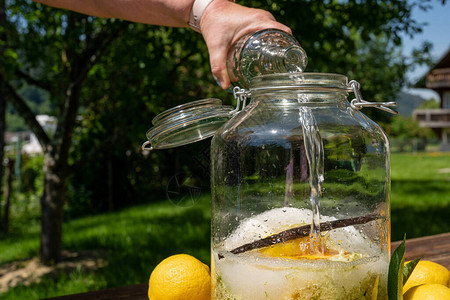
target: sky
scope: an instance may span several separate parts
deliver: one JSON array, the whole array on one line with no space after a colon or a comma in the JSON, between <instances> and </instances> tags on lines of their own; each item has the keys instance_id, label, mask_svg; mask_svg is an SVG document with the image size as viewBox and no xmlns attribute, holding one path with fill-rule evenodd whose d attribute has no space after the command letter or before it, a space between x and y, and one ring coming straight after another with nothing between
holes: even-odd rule
<instances>
[{"instance_id":1,"label":"sky","mask_svg":"<svg viewBox=\"0 0 450 300\"><path fill-rule=\"evenodd\" d=\"M413 39L404 36L404 47L403 52L406 56L410 56L411 52L414 47L419 47L424 41L428 41L433 44L432 55L437 62L450 48L450 0L446 1L445 5L442 5L440 0L435 0L431 2L432 8L425 12L417 8L413 9L413 18L420 23L428 23L423 28L423 32L415 35ZM426 98L433 98L438 99L438 95L431 90L425 89L408 89L407 92L420 95ZM426 66L416 68L415 70L407 74L408 78L415 81L422 77L428 70Z\"/></svg>"}]
</instances>

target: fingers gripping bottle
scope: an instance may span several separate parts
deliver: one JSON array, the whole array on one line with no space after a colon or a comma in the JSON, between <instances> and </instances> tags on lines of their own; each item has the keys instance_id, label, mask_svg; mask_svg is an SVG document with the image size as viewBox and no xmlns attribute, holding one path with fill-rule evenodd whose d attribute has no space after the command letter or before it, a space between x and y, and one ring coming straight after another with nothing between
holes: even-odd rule
<instances>
[{"instance_id":1,"label":"fingers gripping bottle","mask_svg":"<svg viewBox=\"0 0 450 300\"><path fill-rule=\"evenodd\" d=\"M231 82L235 86L239 86L248 89L251 78L260 75L279 73L284 73L303 72L307 64L307 56L304 50L293 36L283 31L275 29L265 29L255 33L249 34L243 37L230 48L227 59L227 67Z\"/></svg>"}]
</instances>

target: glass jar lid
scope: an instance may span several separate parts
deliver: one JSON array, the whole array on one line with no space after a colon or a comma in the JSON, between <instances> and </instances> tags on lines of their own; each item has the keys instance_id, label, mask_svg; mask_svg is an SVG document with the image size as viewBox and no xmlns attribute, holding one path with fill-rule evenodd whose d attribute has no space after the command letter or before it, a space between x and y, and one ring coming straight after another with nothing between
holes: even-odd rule
<instances>
[{"instance_id":1,"label":"glass jar lid","mask_svg":"<svg viewBox=\"0 0 450 300\"><path fill-rule=\"evenodd\" d=\"M209 98L183 104L167 110L157 115L152 121L153 126L146 134L148 141L142 145L142 150L163 149L184 145L202 140L212 136L216 131L219 128L233 116L236 110L232 106L222 105L221 99Z\"/></svg>"}]
</instances>

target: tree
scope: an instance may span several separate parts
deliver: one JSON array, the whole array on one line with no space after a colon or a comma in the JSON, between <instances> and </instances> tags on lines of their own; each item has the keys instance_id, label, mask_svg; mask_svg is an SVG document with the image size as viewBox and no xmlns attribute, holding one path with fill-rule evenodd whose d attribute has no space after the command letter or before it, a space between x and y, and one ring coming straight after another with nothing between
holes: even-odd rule
<instances>
[{"instance_id":1,"label":"tree","mask_svg":"<svg viewBox=\"0 0 450 300\"><path fill-rule=\"evenodd\" d=\"M192 161L192 153L197 153L202 144L196 144L186 147L182 151L178 148L151 152L144 156L140 147L145 138L145 132L152 126L151 119L158 113L165 109L189 101L211 96L232 99L226 92L221 92L210 74L206 49L200 35L187 29L177 29L161 27L151 27L140 24L130 24L130 31L120 39L116 47L110 49L109 55L102 58L90 75L91 81L87 83L86 90L91 98L98 100L85 106L81 129L78 133L72 153L77 158L111 136L118 136L115 146L96 153L96 160L89 163L90 172L86 173L83 168L77 168L71 182L71 189L74 194L69 199L69 213L76 215L82 213L83 207L79 207L80 198L87 202L83 210L91 212L132 204L148 198L149 194L163 197L166 183L172 176L186 168L188 161ZM89 199L83 195L83 191L89 191Z\"/></svg>"},{"instance_id":2,"label":"tree","mask_svg":"<svg viewBox=\"0 0 450 300\"><path fill-rule=\"evenodd\" d=\"M3 192L2 191L3 180L4 168L3 164L4 156L5 140L6 120L6 100L4 90L4 84L0 81L0 204L3 202L1 201ZM5 0L0 0L0 57L3 57L5 55L6 33L6 9ZM1 221L4 217L2 214L1 204L0 207L0 228L2 230ZM3 64L0 64L0 72L3 72L2 68Z\"/></svg>"},{"instance_id":3,"label":"tree","mask_svg":"<svg viewBox=\"0 0 450 300\"><path fill-rule=\"evenodd\" d=\"M416 109L439 109L440 107L439 103L436 99L432 98L426 100Z\"/></svg>"},{"instance_id":4,"label":"tree","mask_svg":"<svg viewBox=\"0 0 450 300\"><path fill-rule=\"evenodd\" d=\"M426 140L432 139L436 137L435 133L429 128L424 128L420 127L419 122L410 117L395 116L392 121L387 127L387 132L397 143L399 147L399 151L401 152L405 151L406 146L411 146L418 141L421 143L420 147L424 148L426 144ZM423 150L422 148L417 150Z\"/></svg>"},{"instance_id":5,"label":"tree","mask_svg":"<svg viewBox=\"0 0 450 300\"><path fill-rule=\"evenodd\" d=\"M10 15L8 21L13 30L7 31L9 47L25 59L13 61L7 70L2 72L0 82L4 85L7 97L40 141L44 152L44 191L41 200L42 216L40 257L44 263L58 262L61 258L63 209L66 197L67 181L69 174L69 153L80 102L81 90L89 72L113 41L118 37L125 27L124 23L111 20L100 20L74 13L64 12L24 1L8 2ZM51 135L44 130L23 98L18 92L19 84L24 81L49 92L56 110L57 124L55 133Z\"/></svg>"},{"instance_id":6,"label":"tree","mask_svg":"<svg viewBox=\"0 0 450 300\"><path fill-rule=\"evenodd\" d=\"M11 200L12 188L12 181L14 165L15 162L14 159L8 159L5 165L6 167L6 171L5 175L6 179L5 181L4 204L4 208L2 218L0 218L0 225L1 230L4 235L7 235L9 231L9 212Z\"/></svg>"},{"instance_id":7,"label":"tree","mask_svg":"<svg viewBox=\"0 0 450 300\"><path fill-rule=\"evenodd\" d=\"M206 56L197 54L201 37L194 32L136 24L114 20L104 20L23 1L10 2L8 9L11 13L8 20L11 26L8 35L15 59L10 62L8 70L1 73L1 81L6 85L8 99L38 138L44 150L44 190L41 202L42 213L41 247L40 252L41 260L45 263L57 262L61 259L63 208L66 201L69 174L80 172L84 177L95 178L98 187L102 180L86 172L86 165L92 169L104 152L112 159L118 157L123 160L124 154L110 155L123 149L110 150L113 144L124 145L140 155L139 144L130 145L129 132L135 132L142 136L149 125L145 110L154 116L156 110L166 105L174 105L186 100L184 82L191 82L191 91L198 95L206 89L193 88L202 80L206 81L205 71L209 74ZM57 118L56 132L50 135L38 124L31 109L19 92L20 85L25 82L48 92ZM75 135L83 136L84 132L92 132L96 135L80 145L85 147L83 152L70 150ZM130 119L139 115L139 131L129 131ZM187 75L184 63L188 60L194 61L197 71ZM140 101L129 102L132 97L140 97ZM192 35L194 39L187 39L185 33ZM114 174L122 174L118 168ZM109 166L118 166L110 161ZM168 159L170 166L174 159ZM75 143L81 142L76 136Z\"/></svg>"}]
</instances>

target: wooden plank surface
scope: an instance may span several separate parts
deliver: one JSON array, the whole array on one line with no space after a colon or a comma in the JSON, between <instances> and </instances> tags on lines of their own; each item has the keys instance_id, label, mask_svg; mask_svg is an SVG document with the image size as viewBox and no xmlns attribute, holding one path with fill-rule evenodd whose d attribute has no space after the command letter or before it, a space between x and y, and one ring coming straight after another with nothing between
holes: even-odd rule
<instances>
[{"instance_id":1,"label":"wooden plank surface","mask_svg":"<svg viewBox=\"0 0 450 300\"><path fill-rule=\"evenodd\" d=\"M413 239L406 240L406 260L409 260L421 257L426 260L434 261L450 269L450 233L441 234ZM121 300L125 299L142 300L147 300L148 298L147 294L148 284L139 284L137 285L128 286L91 292L52 298L54 300L107 300ZM391 243L391 248L392 252L397 248L401 241Z\"/></svg>"},{"instance_id":2,"label":"wooden plank surface","mask_svg":"<svg viewBox=\"0 0 450 300\"><path fill-rule=\"evenodd\" d=\"M425 260L433 261L440 264L444 266L450 270L450 233L441 234L406 240L405 247L406 245L406 250L405 259L410 260L421 257ZM392 253L400 243L400 240L391 244L391 247Z\"/></svg>"}]
</instances>

